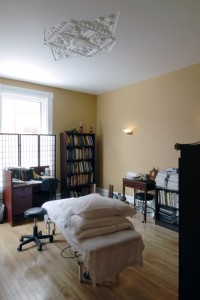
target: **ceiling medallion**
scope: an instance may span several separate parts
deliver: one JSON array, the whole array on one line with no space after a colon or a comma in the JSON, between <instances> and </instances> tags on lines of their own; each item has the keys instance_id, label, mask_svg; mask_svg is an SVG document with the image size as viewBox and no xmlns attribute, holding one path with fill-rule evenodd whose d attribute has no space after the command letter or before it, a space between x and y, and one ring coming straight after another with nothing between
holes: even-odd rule
<instances>
[{"instance_id":1,"label":"ceiling medallion","mask_svg":"<svg viewBox=\"0 0 200 300\"><path fill-rule=\"evenodd\" d=\"M63 59L68 58L73 58L82 56L85 57L91 57L99 53L110 52L115 43L114 33L118 18L119 12L116 14L112 14L106 17L100 17L94 20L83 20L79 21L73 20L63 22L51 28L45 30L45 36L44 40L46 45L51 47L55 60Z\"/></svg>"}]
</instances>

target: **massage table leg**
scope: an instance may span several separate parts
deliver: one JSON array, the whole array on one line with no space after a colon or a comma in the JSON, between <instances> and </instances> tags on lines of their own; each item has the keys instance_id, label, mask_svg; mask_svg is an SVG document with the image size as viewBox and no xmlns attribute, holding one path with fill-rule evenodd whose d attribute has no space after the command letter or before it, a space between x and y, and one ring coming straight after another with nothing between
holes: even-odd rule
<instances>
[{"instance_id":1,"label":"massage table leg","mask_svg":"<svg viewBox=\"0 0 200 300\"><path fill-rule=\"evenodd\" d=\"M79 282L82 283L83 281L83 262L81 261L78 262L79 266Z\"/></svg>"},{"instance_id":2,"label":"massage table leg","mask_svg":"<svg viewBox=\"0 0 200 300\"><path fill-rule=\"evenodd\" d=\"M52 222L54 227L52 231L52 235L55 235L55 223L50 220L52 219L48 218L46 222L47 230L48 230L48 234L51 234L50 232L51 230L51 223L52 225Z\"/></svg>"}]
</instances>

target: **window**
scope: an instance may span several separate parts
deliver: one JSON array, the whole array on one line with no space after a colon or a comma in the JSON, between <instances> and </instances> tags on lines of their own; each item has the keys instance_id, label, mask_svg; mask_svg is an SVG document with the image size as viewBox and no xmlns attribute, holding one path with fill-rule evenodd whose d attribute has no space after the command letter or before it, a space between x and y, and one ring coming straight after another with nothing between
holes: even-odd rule
<instances>
[{"instance_id":1,"label":"window","mask_svg":"<svg viewBox=\"0 0 200 300\"><path fill-rule=\"evenodd\" d=\"M0 85L0 132L5 133L37 134L52 134L52 106L53 94L51 93L39 91L20 88L3 85Z\"/></svg>"},{"instance_id":2,"label":"window","mask_svg":"<svg viewBox=\"0 0 200 300\"><path fill-rule=\"evenodd\" d=\"M14 87L0 84L0 202L2 201L3 195L3 169L6 167L13 167L22 166L27 167L41 165L49 165L53 175L55 176L55 136L52 135L52 106L53 94L51 93Z\"/></svg>"}]
</instances>

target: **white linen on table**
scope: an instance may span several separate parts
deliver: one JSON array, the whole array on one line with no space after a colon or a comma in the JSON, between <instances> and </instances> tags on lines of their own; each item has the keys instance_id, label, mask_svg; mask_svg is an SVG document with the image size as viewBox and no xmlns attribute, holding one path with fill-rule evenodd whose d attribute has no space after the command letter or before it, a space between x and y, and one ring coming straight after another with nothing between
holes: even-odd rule
<instances>
[{"instance_id":1,"label":"white linen on table","mask_svg":"<svg viewBox=\"0 0 200 300\"><path fill-rule=\"evenodd\" d=\"M144 246L141 236L137 231L133 230L125 230L102 236L95 237L86 239L76 239L69 229L65 229L59 228L66 239L74 249L76 249L81 256L84 265L88 270L94 286L97 283L103 283L107 277L113 277L121 272L124 268L132 266L138 266L143 267L143 262L142 253Z\"/></svg>"},{"instance_id":2,"label":"white linen on table","mask_svg":"<svg viewBox=\"0 0 200 300\"><path fill-rule=\"evenodd\" d=\"M48 215L51 219L52 222L57 223L55 224L59 227L57 228L63 227L67 227L70 221L70 218L73 214L72 209L74 202L77 199L75 198L65 198L67 199L54 200L46 202L41 206L46 209L48 213Z\"/></svg>"},{"instance_id":3,"label":"white linen on table","mask_svg":"<svg viewBox=\"0 0 200 300\"><path fill-rule=\"evenodd\" d=\"M120 223L118 223L120 231L108 234L87 238L78 238L71 229L73 226L71 225L76 223L75 229L77 225L77 218L73 211L74 204L77 200L77 198L68 198L66 199L56 200L45 202L42 206L47 210L48 216L57 226L67 241L81 256L82 261L89 272L94 286L97 283L101 283L108 277L117 275L125 268L129 266L143 266L142 252L144 248L144 244L141 235L132 228L121 230L120 227ZM82 225L87 227L89 223L82 219L78 219ZM100 226L95 228L104 228L100 220L98 224ZM96 218L91 221L90 220L92 227L95 222ZM82 233L86 229L81 229ZM122 221L119 217L118 222ZM122 217L123 220L127 217ZM113 226L117 225L110 225Z\"/></svg>"}]
</instances>

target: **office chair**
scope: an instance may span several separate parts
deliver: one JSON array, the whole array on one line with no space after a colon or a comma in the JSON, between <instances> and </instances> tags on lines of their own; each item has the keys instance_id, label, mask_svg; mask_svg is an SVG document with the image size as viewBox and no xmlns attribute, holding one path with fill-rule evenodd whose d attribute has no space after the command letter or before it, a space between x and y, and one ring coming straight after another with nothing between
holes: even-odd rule
<instances>
[{"instance_id":1,"label":"office chair","mask_svg":"<svg viewBox=\"0 0 200 300\"><path fill-rule=\"evenodd\" d=\"M42 195L41 195L42 197L48 201L48 200L52 200L56 199L56 191L58 187L58 179L54 178L47 178L49 179L44 179L41 184L41 193L45 193ZM51 228L50 228L52 223L53 223L53 227L52 234L53 236L55 233L55 223L54 223L48 218L46 221L48 232L49 236L50 234Z\"/></svg>"},{"instance_id":2,"label":"office chair","mask_svg":"<svg viewBox=\"0 0 200 300\"><path fill-rule=\"evenodd\" d=\"M21 242L17 249L18 251L22 251L22 246L31 242L35 242L37 246L38 251L42 251L42 244L40 240L43 239L49 238L49 242L52 243L53 241L53 235L49 234L45 235L42 235L42 231L38 232L38 228L36 224L37 219L43 217L47 213L46 209L39 207L32 207L34 208L27 209L24 213L25 218L29 218L28 219L32 218L34 219L33 234L31 235L22 235L20 239Z\"/></svg>"},{"instance_id":3,"label":"office chair","mask_svg":"<svg viewBox=\"0 0 200 300\"><path fill-rule=\"evenodd\" d=\"M56 199L56 191L58 187L58 179L54 178L46 178L48 179L44 179L41 184L41 190L42 192L46 192L46 196L45 194L43 194L45 199L48 200L52 200Z\"/></svg>"}]
</instances>

